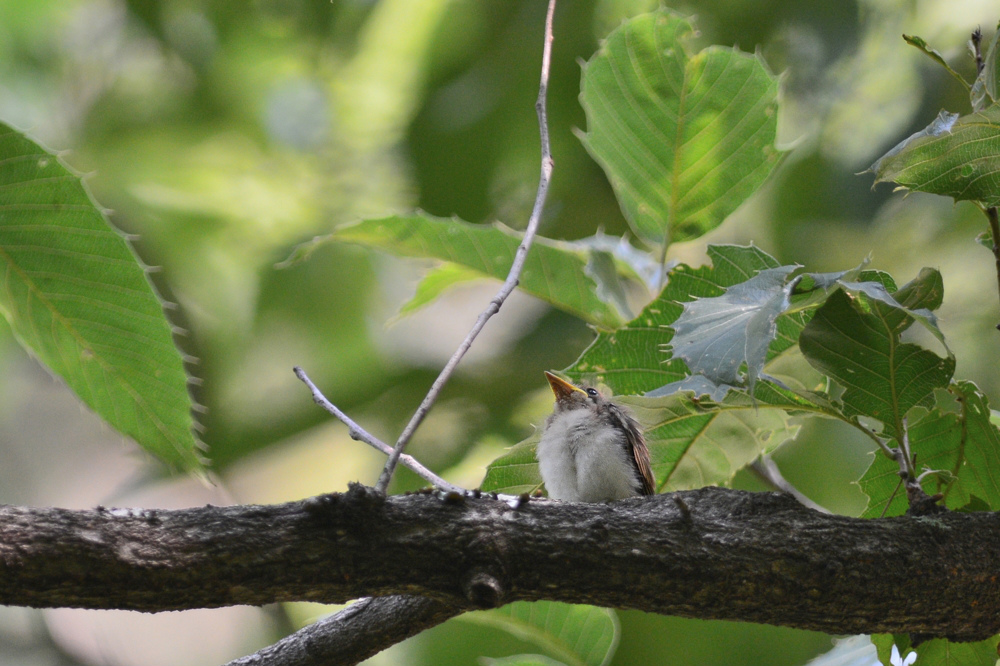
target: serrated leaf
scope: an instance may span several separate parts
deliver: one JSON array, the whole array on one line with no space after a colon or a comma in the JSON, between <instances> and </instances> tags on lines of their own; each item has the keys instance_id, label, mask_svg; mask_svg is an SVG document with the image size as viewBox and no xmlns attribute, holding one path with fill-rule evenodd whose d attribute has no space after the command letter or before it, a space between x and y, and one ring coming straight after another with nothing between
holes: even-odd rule
<instances>
[{"instance_id":1,"label":"serrated leaf","mask_svg":"<svg viewBox=\"0 0 1000 666\"><path fill-rule=\"evenodd\" d=\"M959 415L934 409L926 412L908 424L908 434L911 450L916 456L918 469L944 470L945 475L932 475L925 478L921 485L928 494L946 493L945 504L950 508L959 508L969 502L969 490L967 485L951 475L959 472L963 457L963 442L961 421ZM861 489L869 498L869 504L862 516L868 518L899 515L905 513L908 507L906 492L900 485L899 464L876 450L872 464L858 482Z\"/></svg>"},{"instance_id":2,"label":"serrated leaf","mask_svg":"<svg viewBox=\"0 0 1000 666\"><path fill-rule=\"evenodd\" d=\"M966 439L964 450L964 464L959 471L959 478L965 482L970 492L986 502L993 511L1000 510L1000 431L991 419L992 415L987 398L974 383L967 381L958 381L952 385L954 392L961 397L962 417L965 421Z\"/></svg>"},{"instance_id":3,"label":"serrated leaf","mask_svg":"<svg viewBox=\"0 0 1000 666\"><path fill-rule=\"evenodd\" d=\"M472 612L462 616L466 620L501 628L519 638L534 643L559 660L571 666L602 666L610 662L618 643L620 632L617 618L612 610L591 606L545 601L532 602L515 602L498 609Z\"/></svg>"},{"instance_id":4,"label":"serrated leaf","mask_svg":"<svg viewBox=\"0 0 1000 666\"><path fill-rule=\"evenodd\" d=\"M684 304L684 312L673 324L674 334L672 345L673 356L683 359L692 372L702 374L716 384L743 384L744 380L740 377L740 367L745 364L747 368L746 382L752 390L763 369L769 347L776 334L776 319L790 306L789 297L795 283L786 280L798 266L784 266L777 268L763 269L753 277L728 289L722 296L696 300Z\"/></svg>"},{"instance_id":5,"label":"serrated leaf","mask_svg":"<svg viewBox=\"0 0 1000 666\"><path fill-rule=\"evenodd\" d=\"M880 281L852 281L863 274L863 264L851 270L834 273L792 275L799 266L760 269L756 275L727 289L723 294L683 303L683 312L670 327L675 331L670 350L674 357L683 359L692 373L692 377L672 382L645 395L650 396L667 395L673 390L692 389L717 396L727 388L745 384L752 394L770 353L773 357L779 317L786 313L794 313L818 306L836 289L865 294L871 299L891 306L898 316L909 316L927 326L944 343L933 313L928 309L912 310L899 304ZM901 293L914 302L929 302L936 297L933 307L939 305L943 288L937 271L922 273L923 280L909 290ZM746 367L746 379L741 376L741 367ZM796 295L794 308L791 296Z\"/></svg>"},{"instance_id":6,"label":"serrated leaf","mask_svg":"<svg viewBox=\"0 0 1000 666\"><path fill-rule=\"evenodd\" d=\"M680 264L670 271L668 283L659 296L634 319L614 332L600 333L592 344L566 372L573 380L607 384L615 394L633 395L644 394L671 382L683 380L691 374L682 359L668 358L663 351L671 342L674 334L671 327L683 311L683 303L722 295L728 287L750 279L763 269L778 268L778 262L757 247L729 246L709 246L707 252L714 265L695 268ZM779 318L776 338L769 353L773 357L792 346L808 316L799 313Z\"/></svg>"},{"instance_id":7,"label":"serrated leaf","mask_svg":"<svg viewBox=\"0 0 1000 666\"><path fill-rule=\"evenodd\" d=\"M948 390L958 399L958 413L935 408L919 416L908 427L910 446L920 469L942 470L944 474L926 476L921 485L928 494L943 493L946 507L956 509L967 507L974 497L989 510L1000 508L1000 440L1000 432L992 421L987 399L972 382L960 381L952 384ZM877 454L872 464L858 483L871 501L864 517L903 514L907 507L905 493L897 490L899 484L898 463ZM893 501L885 508L891 496Z\"/></svg>"},{"instance_id":8,"label":"serrated leaf","mask_svg":"<svg viewBox=\"0 0 1000 666\"><path fill-rule=\"evenodd\" d=\"M543 487L535 452L540 436L540 431L536 430L531 436L514 446L487 466L487 471L481 486L481 491L518 495L524 493L531 493Z\"/></svg>"},{"instance_id":9,"label":"serrated leaf","mask_svg":"<svg viewBox=\"0 0 1000 666\"><path fill-rule=\"evenodd\" d=\"M334 241L355 243L383 250L399 256L434 258L458 264L485 276L502 280L506 278L521 240L519 234L501 225L475 225L455 219L438 218L424 214L364 220L340 227L331 234L316 239L296 249L289 261L296 261L306 257L321 244ZM603 301L597 296L597 285L586 273L588 254L568 244L536 237L523 269L519 284L520 289L601 328L615 328L624 321L613 305Z\"/></svg>"},{"instance_id":10,"label":"serrated leaf","mask_svg":"<svg viewBox=\"0 0 1000 666\"><path fill-rule=\"evenodd\" d=\"M942 358L918 345L900 342L899 335L908 325L906 314L877 302L870 304L870 312L859 312L860 306L843 292L835 292L816 313L799 337L799 344L806 357L820 372L837 380L845 389L843 397L844 412L848 417L866 416L883 422L888 437L897 438L902 427L902 421L909 409L928 399L935 388L946 387L953 373L955 363L952 357Z\"/></svg>"},{"instance_id":11,"label":"serrated leaf","mask_svg":"<svg viewBox=\"0 0 1000 666\"><path fill-rule=\"evenodd\" d=\"M3 279L0 283L0 306L18 341L63 380L92 409L110 425L168 464L196 472L204 466L193 433L192 405L182 358L174 345L170 325L144 271L123 236L113 229L89 196L80 178L68 170L58 159L10 127L0 124L0 262L3 266Z\"/></svg>"},{"instance_id":12,"label":"serrated leaf","mask_svg":"<svg viewBox=\"0 0 1000 666\"><path fill-rule=\"evenodd\" d=\"M878 650L879 661L884 664L889 665L892 646L897 645L901 657L905 657L912 649L918 654L916 663L920 666L995 666L997 659L997 652L1000 635L980 642L951 642L945 639L933 639L922 642L915 648L911 648L910 637L906 635L876 634L871 637Z\"/></svg>"},{"instance_id":13,"label":"serrated leaf","mask_svg":"<svg viewBox=\"0 0 1000 666\"><path fill-rule=\"evenodd\" d=\"M931 125L900 143L870 167L876 178L875 182L893 182L908 189L949 196L957 200L972 200L981 202L986 206L1000 206L1000 105L994 104L982 111L961 117L943 112Z\"/></svg>"},{"instance_id":14,"label":"serrated leaf","mask_svg":"<svg viewBox=\"0 0 1000 666\"><path fill-rule=\"evenodd\" d=\"M645 240L658 244L696 238L717 226L761 186L778 162L780 154L775 145L778 82L759 57L729 48L713 47L691 54L689 44L694 28L688 19L664 10L631 19L612 32L584 68L581 99L588 121L588 131L581 138L590 153L605 170L633 231Z\"/></svg>"}]
</instances>

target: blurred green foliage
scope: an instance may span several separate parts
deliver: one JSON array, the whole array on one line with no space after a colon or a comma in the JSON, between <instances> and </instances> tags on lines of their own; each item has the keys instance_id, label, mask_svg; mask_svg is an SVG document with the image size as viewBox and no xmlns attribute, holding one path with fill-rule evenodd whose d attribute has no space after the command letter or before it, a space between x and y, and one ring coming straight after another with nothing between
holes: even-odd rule
<instances>
[{"instance_id":1,"label":"blurred green foliage","mask_svg":"<svg viewBox=\"0 0 1000 666\"><path fill-rule=\"evenodd\" d=\"M544 4L537 0L254 0L243 4L204 0L12 0L0 4L0 118L22 128L88 175L88 186L122 229L142 237L136 248L146 263L163 267L153 278L162 295L181 306L170 315L189 334L177 340L183 351L198 358L196 400L206 406L203 437L216 470L224 476L235 463L278 447L328 421L290 371L302 365L333 401L386 439L398 433L453 346L448 330L463 335L481 303L383 325L412 294L423 266L348 245L325 245L307 262L276 270L297 244L361 217L424 210L433 215L524 227L534 194L539 162L535 109ZM971 81L963 49L970 30L997 20L973 1L709 0L673 4L676 11L698 14L699 44L733 44L760 52L772 71L784 74L778 142L793 149L768 186L711 235L711 242L754 241L784 264L801 263L816 271L854 266L871 251L875 267L908 277L927 264L940 269L946 289L940 324L958 360L957 376L974 380L988 396L1000 393L992 257L972 240L984 225L978 209L917 193L903 199L855 174L945 108L965 111L969 93L898 35L919 34ZM568 367L593 338L591 330L570 315L514 300L495 324L507 328L456 375L411 452L436 469L481 479L484 464L529 433L547 409L541 370ZM550 238L574 239L627 230L611 187L571 130L585 127L578 60L587 59L621 19L655 7L649 0L579 0L558 7L549 106L556 171L542 232ZM827 637L805 632L624 613L617 663L796 664L829 646ZM791 480L831 508L861 512L856 491L837 470L863 471L871 448L842 430L812 427L776 457ZM525 647L455 620L385 654L384 662L465 664ZM701 264L705 245L702 240L672 246L669 257ZM421 485L412 475L400 474L394 490ZM7 342L3 355L22 354ZM828 461L814 465L817 448Z\"/></svg>"}]
</instances>

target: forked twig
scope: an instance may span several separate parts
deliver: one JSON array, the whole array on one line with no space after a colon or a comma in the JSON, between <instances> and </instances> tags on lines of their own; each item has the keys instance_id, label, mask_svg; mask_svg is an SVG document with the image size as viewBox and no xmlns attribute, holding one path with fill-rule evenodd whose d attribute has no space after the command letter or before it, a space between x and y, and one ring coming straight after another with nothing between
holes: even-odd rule
<instances>
[{"instance_id":1,"label":"forked twig","mask_svg":"<svg viewBox=\"0 0 1000 666\"><path fill-rule=\"evenodd\" d=\"M477 319L471 330L444 367L399 437L387 460L376 486L377 490L385 493L404 449L438 397L442 389L486 323L499 309L517 285L529 250L537 231L547 195L553 167L550 149L546 107L547 92L553 36L552 25L556 0L549 0L546 18L539 92L536 104L541 143L541 172L534 206L521 242L517 249L509 274L497 294Z\"/></svg>"},{"instance_id":2,"label":"forked twig","mask_svg":"<svg viewBox=\"0 0 1000 666\"><path fill-rule=\"evenodd\" d=\"M295 366L294 371L296 375L311 391L315 402L348 426L350 438L367 444L387 455L392 454L393 448L368 432L327 399L311 380L302 368ZM431 471L410 455L402 454L399 461L428 482L441 489L449 491L464 493L464 489L448 482Z\"/></svg>"}]
</instances>

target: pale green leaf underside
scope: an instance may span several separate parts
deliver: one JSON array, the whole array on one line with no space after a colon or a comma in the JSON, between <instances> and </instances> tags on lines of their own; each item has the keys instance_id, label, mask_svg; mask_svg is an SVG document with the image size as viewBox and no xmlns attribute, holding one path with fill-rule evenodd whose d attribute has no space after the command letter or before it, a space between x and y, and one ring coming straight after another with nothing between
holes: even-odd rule
<instances>
[{"instance_id":1,"label":"pale green leaf underside","mask_svg":"<svg viewBox=\"0 0 1000 666\"><path fill-rule=\"evenodd\" d=\"M474 612L464 615L464 619L501 628L517 637L534 643L559 660L572 666L602 666L610 661L619 640L619 625L613 610L590 606L544 601L534 602L516 602L494 610Z\"/></svg>"},{"instance_id":2,"label":"pale green leaf underside","mask_svg":"<svg viewBox=\"0 0 1000 666\"><path fill-rule=\"evenodd\" d=\"M734 385L743 382L739 371L742 365L747 365L747 382L751 390L763 369L769 346L776 334L776 320L789 306L789 294L795 283L787 280L797 265L764 269L748 280L731 287L721 297L705 298L685 303L684 312L673 325L675 333L672 343L673 355L683 359L691 371L703 374L714 382Z\"/></svg>"},{"instance_id":3,"label":"pale green leaf underside","mask_svg":"<svg viewBox=\"0 0 1000 666\"><path fill-rule=\"evenodd\" d=\"M330 235L319 238L296 250L293 260L306 255L319 244L330 241L350 242L376 248L401 256L431 258L454 263L485 276L502 280L506 278L521 240L519 234L499 225L476 225L453 219L438 218L424 214L364 220L340 227ZM586 273L587 253L562 243L537 237L527 258L519 283L520 289L602 328L614 328L624 321L613 306L599 299L595 283Z\"/></svg>"},{"instance_id":4,"label":"pale green leaf underside","mask_svg":"<svg viewBox=\"0 0 1000 666\"><path fill-rule=\"evenodd\" d=\"M1000 105L995 104L979 112L959 117L952 122L941 117L925 129L901 143L870 167L876 176L876 182L894 182L909 189L953 197L957 200L976 200L988 206L1000 206Z\"/></svg>"},{"instance_id":5,"label":"pale green leaf underside","mask_svg":"<svg viewBox=\"0 0 1000 666\"><path fill-rule=\"evenodd\" d=\"M397 317L401 317L411 314L433 302L445 292L455 286L483 278L482 274L460 265L448 262L440 265L426 274L418 285L414 296L400 307Z\"/></svg>"},{"instance_id":6,"label":"pale green leaf underside","mask_svg":"<svg viewBox=\"0 0 1000 666\"><path fill-rule=\"evenodd\" d=\"M558 661L542 655L532 654L519 654L501 658L479 657L478 661L481 666L567 666L564 662Z\"/></svg>"},{"instance_id":7,"label":"pale green leaf underside","mask_svg":"<svg viewBox=\"0 0 1000 666\"><path fill-rule=\"evenodd\" d=\"M488 465L486 474L481 486L482 491L519 495L523 493L532 493L542 487L542 482L535 453L541 432L537 429L530 437L510 448L507 452Z\"/></svg>"},{"instance_id":8,"label":"pale green leaf underside","mask_svg":"<svg viewBox=\"0 0 1000 666\"><path fill-rule=\"evenodd\" d=\"M683 360L670 357L667 351L674 337L672 327L682 313L685 304L696 300L722 296L729 287L749 280L763 270L778 268L778 262L757 247L726 246L709 246L708 253L713 265L693 268L681 264L670 272L669 281L657 299L651 303L634 319L616 331L600 334L567 373L575 381L607 384L617 395L641 395L670 383L684 379L690 374ZM776 335L768 352L769 361L794 345L795 340L808 318L802 313L787 313L778 317Z\"/></svg>"},{"instance_id":9,"label":"pale green leaf underside","mask_svg":"<svg viewBox=\"0 0 1000 666\"><path fill-rule=\"evenodd\" d=\"M686 49L693 30L691 22L667 10L635 17L611 33L583 70L581 101L588 118L588 131L581 139L606 172L632 229L643 239L656 244L699 237L721 223L763 183L779 161L780 153L774 148L778 84L759 57L728 48L712 47L690 56Z\"/></svg>"},{"instance_id":10,"label":"pale green leaf underside","mask_svg":"<svg viewBox=\"0 0 1000 666\"><path fill-rule=\"evenodd\" d=\"M0 123L0 307L19 341L68 385L94 411L116 429L164 461L181 469L196 470L203 468L192 429L191 403L182 359L173 342L171 328L145 274L123 237L111 227L86 191L79 177L70 172L59 160L11 128Z\"/></svg>"}]
</instances>

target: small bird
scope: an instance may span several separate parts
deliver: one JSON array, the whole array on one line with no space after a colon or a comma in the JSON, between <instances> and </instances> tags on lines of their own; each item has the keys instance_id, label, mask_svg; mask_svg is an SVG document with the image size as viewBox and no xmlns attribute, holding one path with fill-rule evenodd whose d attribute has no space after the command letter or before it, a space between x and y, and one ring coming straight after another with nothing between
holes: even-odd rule
<instances>
[{"instance_id":1,"label":"small bird","mask_svg":"<svg viewBox=\"0 0 1000 666\"><path fill-rule=\"evenodd\" d=\"M536 453L542 478L550 497L566 501L603 502L656 493L651 469L649 453L639 424L625 409L604 397L594 388L577 386L548 372L544 372L556 398L554 413L547 419Z\"/></svg>"}]
</instances>

